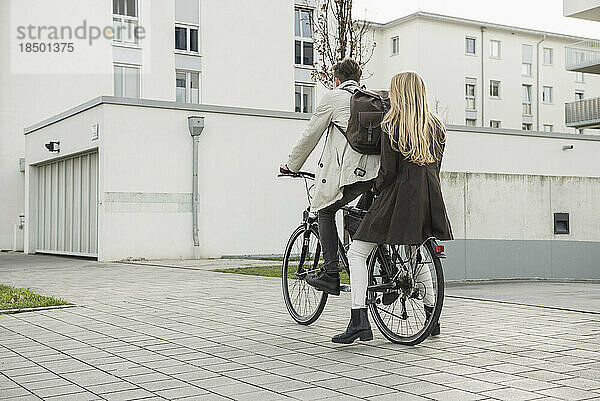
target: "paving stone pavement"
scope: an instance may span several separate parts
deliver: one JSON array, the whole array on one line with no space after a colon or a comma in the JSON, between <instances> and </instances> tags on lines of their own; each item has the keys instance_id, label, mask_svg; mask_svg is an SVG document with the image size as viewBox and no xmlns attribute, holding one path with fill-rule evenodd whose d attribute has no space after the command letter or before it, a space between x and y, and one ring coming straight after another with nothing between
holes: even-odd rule
<instances>
[{"instance_id":1,"label":"paving stone pavement","mask_svg":"<svg viewBox=\"0 0 600 401\"><path fill-rule=\"evenodd\" d=\"M600 315L449 297L445 301L442 319L442 335L412 348L391 344L375 331L375 340L344 347L330 343L331 336L344 329L348 319L349 294L331 298L322 317L310 327L300 326L291 321L282 301L279 280L195 270L117 263L100 263L89 260L38 255L0 254L0 282L68 299L79 306L74 308L0 316L0 400L132 400L139 399L224 400L383 400L571 400L600 399Z\"/></svg>"}]
</instances>

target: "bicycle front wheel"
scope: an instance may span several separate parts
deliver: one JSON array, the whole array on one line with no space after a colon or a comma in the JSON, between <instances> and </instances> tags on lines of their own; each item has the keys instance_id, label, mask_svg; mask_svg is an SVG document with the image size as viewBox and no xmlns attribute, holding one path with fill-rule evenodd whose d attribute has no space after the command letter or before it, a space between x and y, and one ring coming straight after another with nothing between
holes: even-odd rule
<instances>
[{"instance_id":1,"label":"bicycle front wheel","mask_svg":"<svg viewBox=\"0 0 600 401\"><path fill-rule=\"evenodd\" d=\"M322 313L327 301L327 294L312 287L305 280L307 274L317 272L321 267L323 261L317 228L313 226L302 225L295 230L287 244L283 260L282 273L282 287L284 300L288 311L293 319L300 324L308 325L316 321Z\"/></svg>"},{"instance_id":2,"label":"bicycle front wheel","mask_svg":"<svg viewBox=\"0 0 600 401\"><path fill-rule=\"evenodd\" d=\"M380 245L376 248L368 266L369 280L367 295L370 310L374 321L381 332L387 339L395 343L410 345L419 344L427 338L437 324L442 309L444 294L444 280L441 262L428 241L420 246L398 245Z\"/></svg>"}]
</instances>

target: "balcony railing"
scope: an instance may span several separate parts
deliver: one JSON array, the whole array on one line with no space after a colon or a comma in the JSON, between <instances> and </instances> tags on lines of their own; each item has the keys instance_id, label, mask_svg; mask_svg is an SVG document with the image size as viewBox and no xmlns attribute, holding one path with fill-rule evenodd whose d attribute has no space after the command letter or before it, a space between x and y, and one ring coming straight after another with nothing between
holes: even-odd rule
<instances>
[{"instance_id":1,"label":"balcony railing","mask_svg":"<svg viewBox=\"0 0 600 401\"><path fill-rule=\"evenodd\" d=\"M600 128L600 97L596 98L586 99L565 104L565 117L566 125L570 127L581 128Z\"/></svg>"},{"instance_id":2,"label":"balcony railing","mask_svg":"<svg viewBox=\"0 0 600 401\"><path fill-rule=\"evenodd\" d=\"M600 74L600 41L596 40L583 40L585 41L578 42L566 47L565 68L570 71L574 71Z\"/></svg>"}]
</instances>

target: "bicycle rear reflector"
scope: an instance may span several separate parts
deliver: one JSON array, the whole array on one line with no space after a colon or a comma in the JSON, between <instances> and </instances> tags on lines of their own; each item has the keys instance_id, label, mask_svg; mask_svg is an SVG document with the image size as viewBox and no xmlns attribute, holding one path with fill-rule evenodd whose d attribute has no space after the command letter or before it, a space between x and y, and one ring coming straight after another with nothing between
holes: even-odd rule
<instances>
[{"instance_id":1,"label":"bicycle rear reflector","mask_svg":"<svg viewBox=\"0 0 600 401\"><path fill-rule=\"evenodd\" d=\"M437 245L435 248L435 252L439 254L442 253L444 253L444 249L445 250L443 245Z\"/></svg>"}]
</instances>

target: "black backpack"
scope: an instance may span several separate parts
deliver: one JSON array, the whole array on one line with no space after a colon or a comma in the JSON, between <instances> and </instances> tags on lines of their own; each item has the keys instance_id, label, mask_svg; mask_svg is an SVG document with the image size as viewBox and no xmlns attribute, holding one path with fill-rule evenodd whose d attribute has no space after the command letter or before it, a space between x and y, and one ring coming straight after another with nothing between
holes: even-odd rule
<instances>
[{"instance_id":1,"label":"black backpack","mask_svg":"<svg viewBox=\"0 0 600 401\"><path fill-rule=\"evenodd\" d=\"M336 123L331 123L343 133L351 147L356 151L362 154L381 154L381 136L382 132L381 125L382 121L385 115L390 108L389 91L372 91L368 90L363 87L359 88L356 87L352 88L343 88L352 94L350 102L350 117L346 131Z\"/></svg>"}]
</instances>

